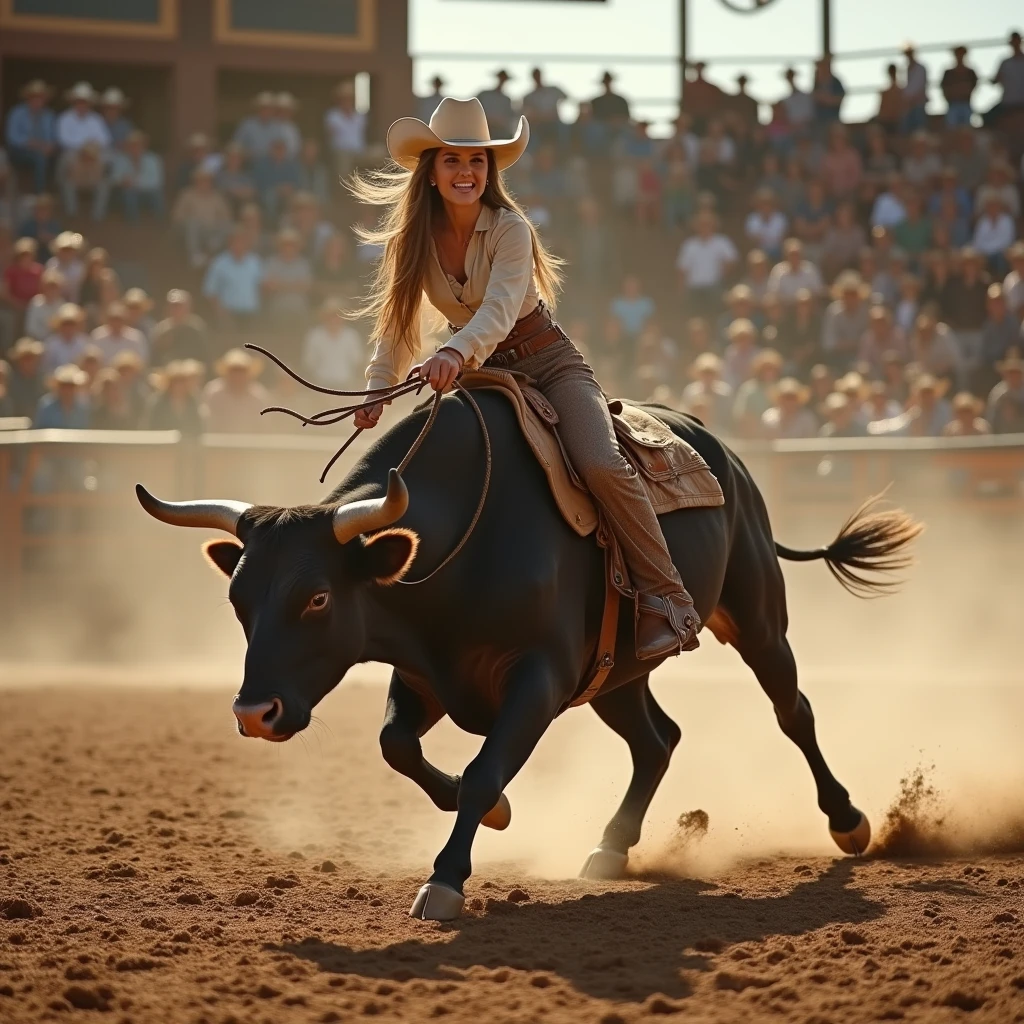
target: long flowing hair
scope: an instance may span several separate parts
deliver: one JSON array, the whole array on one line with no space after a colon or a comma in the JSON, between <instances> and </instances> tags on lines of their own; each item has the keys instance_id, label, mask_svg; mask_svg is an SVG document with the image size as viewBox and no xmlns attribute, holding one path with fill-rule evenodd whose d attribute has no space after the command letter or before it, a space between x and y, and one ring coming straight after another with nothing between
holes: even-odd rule
<instances>
[{"instance_id":1,"label":"long flowing hair","mask_svg":"<svg viewBox=\"0 0 1024 1024\"><path fill-rule=\"evenodd\" d=\"M385 337L393 338L395 345L406 345L415 354L420 344L418 312L430 257L430 243L433 232L445 216L442 197L429 181L438 148L425 150L413 171L388 169L372 172L365 176L356 173L348 180L348 187L356 199L365 204L386 207L378 227L355 226L356 235L365 243L384 248L376 267L366 300L353 311L356 316L374 318L371 343ZM561 285L563 261L549 252L523 210L508 191L496 166L493 151L487 148L488 170L487 181L481 200L483 205L495 210L506 209L521 216L531 232L535 284L540 295L548 305L553 305Z\"/></svg>"}]
</instances>

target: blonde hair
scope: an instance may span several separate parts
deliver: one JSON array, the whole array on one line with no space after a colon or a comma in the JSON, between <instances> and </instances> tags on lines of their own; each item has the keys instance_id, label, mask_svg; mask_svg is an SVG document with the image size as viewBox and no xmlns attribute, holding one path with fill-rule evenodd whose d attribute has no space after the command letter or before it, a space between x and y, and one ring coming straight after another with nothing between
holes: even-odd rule
<instances>
[{"instance_id":1,"label":"blonde hair","mask_svg":"<svg viewBox=\"0 0 1024 1024\"><path fill-rule=\"evenodd\" d=\"M364 243L383 247L383 254L377 264L366 301L352 312L357 316L373 317L375 321L370 340L374 343L385 337L393 338L395 346L406 345L415 353L419 349L418 312L429 263L431 235L444 215L443 200L437 190L431 187L429 178L438 148L424 151L415 170L383 169L365 177L356 173L349 179L348 186L355 198L364 204L387 207L377 228L355 227L356 234ZM549 252L523 210L508 191L496 166L492 150L487 149L488 175L481 201L484 206L496 210L508 210L520 216L529 228L532 242L534 280L541 298L549 305L553 305L561 284L563 261Z\"/></svg>"}]
</instances>

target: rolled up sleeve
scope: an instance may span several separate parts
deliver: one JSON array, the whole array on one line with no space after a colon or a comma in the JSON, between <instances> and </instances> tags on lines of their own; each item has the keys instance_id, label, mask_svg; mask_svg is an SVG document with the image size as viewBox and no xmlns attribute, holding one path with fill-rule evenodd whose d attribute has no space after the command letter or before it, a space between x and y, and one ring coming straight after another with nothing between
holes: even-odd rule
<instances>
[{"instance_id":1,"label":"rolled up sleeve","mask_svg":"<svg viewBox=\"0 0 1024 1024\"><path fill-rule=\"evenodd\" d=\"M457 332L443 347L458 352L469 367L482 365L514 327L532 278L533 266L532 235L528 224L519 217L509 217L494 230L494 252L490 276L482 302L466 326Z\"/></svg>"}]
</instances>

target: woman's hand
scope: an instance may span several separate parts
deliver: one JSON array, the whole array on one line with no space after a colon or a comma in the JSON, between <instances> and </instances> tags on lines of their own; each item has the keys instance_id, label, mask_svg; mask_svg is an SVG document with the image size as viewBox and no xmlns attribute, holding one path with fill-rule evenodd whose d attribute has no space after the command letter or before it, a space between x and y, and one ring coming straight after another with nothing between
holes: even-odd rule
<instances>
[{"instance_id":1,"label":"woman's hand","mask_svg":"<svg viewBox=\"0 0 1024 1024\"><path fill-rule=\"evenodd\" d=\"M360 429L371 429L375 427L380 419L384 408L385 402L376 400L371 396L366 399L363 406L357 410L353 417L353 424Z\"/></svg>"},{"instance_id":2,"label":"woman's hand","mask_svg":"<svg viewBox=\"0 0 1024 1024\"><path fill-rule=\"evenodd\" d=\"M419 366L414 367L409 376L417 375L428 382L434 390L439 392L447 390L455 380L463 368L463 357L453 349L443 348L436 353Z\"/></svg>"}]
</instances>

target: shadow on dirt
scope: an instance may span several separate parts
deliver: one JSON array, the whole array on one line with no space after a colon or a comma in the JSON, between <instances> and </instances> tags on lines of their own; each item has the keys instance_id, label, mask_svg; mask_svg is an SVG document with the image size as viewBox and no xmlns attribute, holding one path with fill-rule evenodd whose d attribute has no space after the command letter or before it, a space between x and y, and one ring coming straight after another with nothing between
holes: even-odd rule
<instances>
[{"instance_id":1,"label":"shadow on dirt","mask_svg":"<svg viewBox=\"0 0 1024 1024\"><path fill-rule=\"evenodd\" d=\"M585 894L578 900L556 904L489 900L480 916L469 915L449 925L423 925L424 937L373 950L356 950L311 936L299 942L264 947L309 961L325 972L379 978L453 979L472 967L552 972L592 997L639 1002L656 993L683 999L693 990L681 972L719 969L710 956L740 943L801 934L834 924L850 925L877 919L885 908L847 887L857 867L852 860L839 861L815 879L800 882L782 896L746 897L700 880L667 880L648 889ZM719 987L736 987L730 974ZM742 962L728 962L741 973Z\"/></svg>"}]
</instances>

